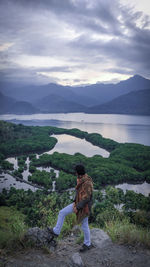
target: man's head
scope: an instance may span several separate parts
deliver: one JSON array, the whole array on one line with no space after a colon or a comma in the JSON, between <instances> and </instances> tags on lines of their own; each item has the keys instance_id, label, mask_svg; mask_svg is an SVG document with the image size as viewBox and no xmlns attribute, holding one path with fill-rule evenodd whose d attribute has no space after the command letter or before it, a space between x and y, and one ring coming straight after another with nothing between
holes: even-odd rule
<instances>
[{"instance_id":1,"label":"man's head","mask_svg":"<svg viewBox=\"0 0 150 267\"><path fill-rule=\"evenodd\" d=\"M76 165L75 170L76 171L78 175L84 175L85 173L85 169L83 165L79 164L80 165Z\"/></svg>"}]
</instances>

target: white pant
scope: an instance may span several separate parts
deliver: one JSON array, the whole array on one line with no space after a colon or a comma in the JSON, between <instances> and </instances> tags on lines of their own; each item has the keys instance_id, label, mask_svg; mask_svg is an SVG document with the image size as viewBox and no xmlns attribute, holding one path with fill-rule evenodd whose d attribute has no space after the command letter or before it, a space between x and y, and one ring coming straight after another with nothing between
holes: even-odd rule
<instances>
[{"instance_id":1,"label":"white pant","mask_svg":"<svg viewBox=\"0 0 150 267\"><path fill-rule=\"evenodd\" d=\"M74 212L73 209L73 203L60 210L59 213L57 223L55 227L53 229L54 233L58 235L60 234L61 229L63 225L64 220L66 215L70 214ZM84 244L88 246L91 245L90 234L90 232L88 224L88 217L86 217L82 220L81 225L82 223L82 229L84 233Z\"/></svg>"}]
</instances>

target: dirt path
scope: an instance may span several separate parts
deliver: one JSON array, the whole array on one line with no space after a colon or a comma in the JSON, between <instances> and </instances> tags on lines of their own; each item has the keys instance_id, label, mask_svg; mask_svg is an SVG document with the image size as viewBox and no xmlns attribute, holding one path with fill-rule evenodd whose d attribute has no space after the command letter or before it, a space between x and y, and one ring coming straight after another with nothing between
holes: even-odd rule
<instances>
[{"instance_id":1,"label":"dirt path","mask_svg":"<svg viewBox=\"0 0 150 267\"><path fill-rule=\"evenodd\" d=\"M97 229L92 229L91 232L92 241L94 244L96 246L87 252L78 254L81 245L76 244L76 240L75 236L70 236L59 242L56 248L53 252L47 253L40 249L30 249L25 251L17 252L11 256L6 259L1 260L1 266L12 267L74 267L80 266L89 267L146 267L150 267L150 250L149 250L122 245L112 243L110 239L107 235L103 234L101 230ZM72 260L73 255L77 257L81 257L82 262L77 265Z\"/></svg>"}]
</instances>

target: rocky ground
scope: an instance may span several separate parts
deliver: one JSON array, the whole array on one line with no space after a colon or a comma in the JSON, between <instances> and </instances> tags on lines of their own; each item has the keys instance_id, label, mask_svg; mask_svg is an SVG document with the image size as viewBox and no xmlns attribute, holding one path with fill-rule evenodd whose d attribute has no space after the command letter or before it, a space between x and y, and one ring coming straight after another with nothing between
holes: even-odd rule
<instances>
[{"instance_id":1,"label":"rocky ground","mask_svg":"<svg viewBox=\"0 0 150 267\"><path fill-rule=\"evenodd\" d=\"M29 233L30 238L35 241L37 248L23 250L5 258L6 257L1 257L1 266L12 267L65 267L118 267L125 267L129 266L134 267L150 267L150 251L145 249L122 245L116 244L111 241L109 237L105 232L101 230L96 228L91 230L91 234L92 244L95 246L90 250L83 253L79 253L79 248L82 246L76 243L77 237L77 227L72 233L72 234L63 240L59 241L56 247L52 246L55 244L44 244L49 248L44 250L39 247L46 242L46 238L47 232L43 230L37 228L33 228Z\"/></svg>"}]
</instances>

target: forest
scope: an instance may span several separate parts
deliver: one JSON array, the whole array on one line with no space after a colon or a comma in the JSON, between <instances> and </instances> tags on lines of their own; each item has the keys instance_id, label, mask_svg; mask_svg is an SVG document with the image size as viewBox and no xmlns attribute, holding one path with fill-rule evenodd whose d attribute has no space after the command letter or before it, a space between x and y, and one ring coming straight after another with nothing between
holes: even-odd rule
<instances>
[{"instance_id":1,"label":"forest","mask_svg":"<svg viewBox=\"0 0 150 267\"><path fill-rule=\"evenodd\" d=\"M75 183L74 173L74 169L75 165L81 163L86 166L86 170L92 178L94 182L94 188L99 189L104 185L121 183L126 181L131 182L140 182L145 181L150 182L150 147L138 144L123 143L119 143L110 139L104 138L99 134L94 133L90 134L87 133L78 129L66 129L47 126L43 127L35 126L25 126L21 124L18 125L2 121L0 121L0 161L2 169L12 169L12 165L4 159L8 158L6 157L20 155L19 164L19 169L14 173L20 177L23 168L26 168L23 157L27 155L31 158L30 169L32 175L30 181L48 186L48 182L42 182L42 176L44 181L46 181L45 172L41 173L41 178L38 178L38 173L36 169L37 166L50 166L61 171L60 176L56 181L56 189L60 191L68 188L68 186L73 187ZM78 137L82 139L85 138L88 142L105 149L110 152L109 158L104 158L100 155L96 155L92 157L87 157L79 153L72 155L67 155L69 154L55 152L51 155L43 154L37 160L33 153L41 153L50 150L55 146L57 139L50 136L53 134L64 134L64 133ZM51 186L51 182L49 182L49 186Z\"/></svg>"},{"instance_id":2,"label":"forest","mask_svg":"<svg viewBox=\"0 0 150 267\"><path fill-rule=\"evenodd\" d=\"M78 129L66 129L47 126L46 127L18 125L2 121L0 121L0 166L1 170L10 171L16 177L23 179L22 172L27 169L26 161L27 155L30 160L29 170L31 174L28 179L32 184L42 186L44 190L37 190L35 193L30 190L24 191L23 189L18 190L13 187L8 191L4 188L0 195L0 206L16 209L24 215L24 220L26 225L44 227L48 225L52 225L56 222L58 211L72 201L74 192L71 194L65 190L76 186L76 178L74 169L75 165L81 163L85 165L87 173L92 177L94 185L93 202L92 212L90 218L90 224L94 226L105 228L111 222L127 222L143 228L149 233L150 223L150 195L147 197L129 190L125 193L120 189L115 188L113 185L124 182L130 182L134 183L146 181L150 183L150 147L138 144L128 143L119 143L110 139L104 138L99 134L94 133L90 134ZM51 137L52 134L65 134L63 133L78 137L82 139L85 138L88 142L105 149L110 152L110 156L107 158L97 155L90 157L77 153L71 155L55 152L51 155L42 152L51 150L57 142L57 138ZM73 215L67 222L64 227L63 234L68 233L75 220ZM11 156L18 158L18 170L13 170L13 165L5 159ZM37 167L53 167L49 173L43 170L39 171ZM55 179L56 185L56 192L52 192L52 183ZM59 170L59 175L57 179L54 169ZM117 209L115 205L122 205L122 210ZM105 195L101 191L105 185ZM42 154L37 159L36 153Z\"/></svg>"}]
</instances>

